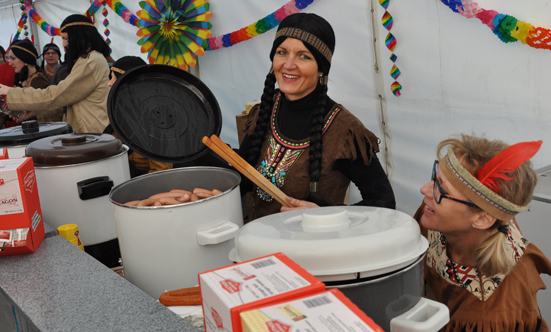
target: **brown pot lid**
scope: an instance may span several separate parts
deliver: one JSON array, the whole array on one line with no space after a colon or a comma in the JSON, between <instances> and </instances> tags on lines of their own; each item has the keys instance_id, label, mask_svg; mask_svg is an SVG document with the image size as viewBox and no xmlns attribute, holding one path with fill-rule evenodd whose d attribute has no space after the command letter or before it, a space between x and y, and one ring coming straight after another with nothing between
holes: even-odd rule
<instances>
[{"instance_id":1,"label":"brown pot lid","mask_svg":"<svg viewBox=\"0 0 551 332\"><path fill-rule=\"evenodd\" d=\"M57 166L78 164L100 160L116 155L124 151L121 141L109 134L89 134L67 134L48 137L35 141L29 144L26 149L26 156L32 157L35 166Z\"/></svg>"}]
</instances>

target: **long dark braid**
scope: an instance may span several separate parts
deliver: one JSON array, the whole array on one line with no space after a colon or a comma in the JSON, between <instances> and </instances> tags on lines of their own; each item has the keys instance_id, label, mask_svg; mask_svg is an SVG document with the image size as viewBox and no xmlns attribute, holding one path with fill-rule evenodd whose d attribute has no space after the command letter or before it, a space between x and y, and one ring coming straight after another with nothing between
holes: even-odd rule
<instances>
[{"instance_id":1,"label":"long dark braid","mask_svg":"<svg viewBox=\"0 0 551 332\"><path fill-rule=\"evenodd\" d=\"M256 167L259 158L264 138L266 134L273 106L273 98L275 91L276 78L272 71L270 71L265 80L263 93L261 99L259 115L257 120L255 130L251 137L251 147L249 151L248 163Z\"/></svg>"},{"instance_id":2,"label":"long dark braid","mask_svg":"<svg viewBox=\"0 0 551 332\"><path fill-rule=\"evenodd\" d=\"M319 100L315 112L310 134L309 161L309 175L311 183L316 183L320 180L321 174L323 129L326 104L327 89L327 85L323 84L320 87ZM316 189L314 192L311 188L311 192L307 200L311 201L321 206L327 205L326 202Z\"/></svg>"}]
</instances>

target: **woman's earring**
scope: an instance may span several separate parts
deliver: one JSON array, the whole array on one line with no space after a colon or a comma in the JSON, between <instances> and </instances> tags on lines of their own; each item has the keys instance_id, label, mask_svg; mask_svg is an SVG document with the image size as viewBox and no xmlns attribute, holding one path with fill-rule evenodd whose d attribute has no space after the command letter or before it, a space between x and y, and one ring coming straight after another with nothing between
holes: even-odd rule
<instances>
[{"instance_id":1,"label":"woman's earring","mask_svg":"<svg viewBox=\"0 0 551 332\"><path fill-rule=\"evenodd\" d=\"M473 226L471 227L476 228L476 225L474 224L471 225Z\"/></svg>"},{"instance_id":2,"label":"woman's earring","mask_svg":"<svg viewBox=\"0 0 551 332\"><path fill-rule=\"evenodd\" d=\"M327 85L328 81L328 76L327 76L323 74L322 73L319 77L319 83L322 85Z\"/></svg>"}]
</instances>

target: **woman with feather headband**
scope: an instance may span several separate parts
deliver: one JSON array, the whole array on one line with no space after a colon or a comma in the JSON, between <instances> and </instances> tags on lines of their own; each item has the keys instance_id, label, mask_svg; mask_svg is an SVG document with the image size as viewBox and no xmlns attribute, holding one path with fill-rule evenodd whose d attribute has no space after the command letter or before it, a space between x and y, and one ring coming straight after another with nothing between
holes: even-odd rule
<instances>
[{"instance_id":1,"label":"woman with feather headband","mask_svg":"<svg viewBox=\"0 0 551 332\"><path fill-rule=\"evenodd\" d=\"M424 270L428 296L433 293L434 299L447 305L450 311L450 321L444 331L550 331L539 311L536 292L546 287L540 277L541 273L551 274L551 263L539 249L523 237L514 218L517 213L527 211L538 179L528 160L540 149L541 141L520 143L510 146L500 141L492 141L463 134L459 139L448 139L441 142L437 148L439 159L434 162L431 181L421 188L421 192L425 197L415 216L430 244ZM447 154L440 159L440 151L447 146Z\"/></svg>"}]
</instances>

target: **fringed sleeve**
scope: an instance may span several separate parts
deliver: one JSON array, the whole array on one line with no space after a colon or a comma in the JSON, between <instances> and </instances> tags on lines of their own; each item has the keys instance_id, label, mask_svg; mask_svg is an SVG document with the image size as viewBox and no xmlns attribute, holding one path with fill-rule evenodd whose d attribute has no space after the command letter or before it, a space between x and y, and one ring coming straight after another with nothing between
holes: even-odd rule
<instances>
[{"instance_id":1,"label":"fringed sleeve","mask_svg":"<svg viewBox=\"0 0 551 332\"><path fill-rule=\"evenodd\" d=\"M342 110L338 117L345 117L345 119L339 119L338 123L342 126L347 126L338 131L344 133L339 144L341 148L342 158L338 159L358 160L360 156L365 165L369 165L375 153L379 153L379 138L365 127L359 120L346 109L342 109Z\"/></svg>"}]
</instances>

